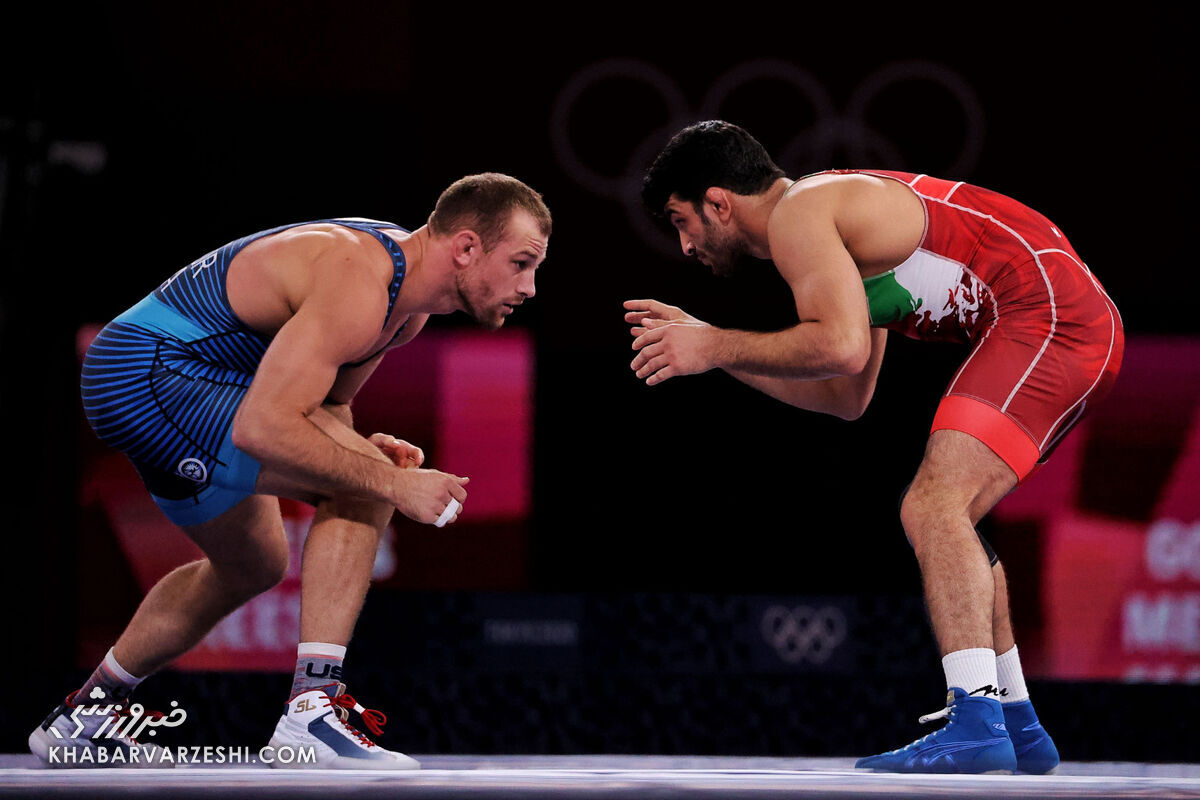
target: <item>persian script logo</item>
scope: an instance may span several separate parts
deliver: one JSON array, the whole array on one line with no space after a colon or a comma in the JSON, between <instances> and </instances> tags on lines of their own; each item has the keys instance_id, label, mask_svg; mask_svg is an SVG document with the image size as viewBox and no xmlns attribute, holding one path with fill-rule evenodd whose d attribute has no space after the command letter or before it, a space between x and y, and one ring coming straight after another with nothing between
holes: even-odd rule
<instances>
[{"instance_id":1,"label":"persian script logo","mask_svg":"<svg viewBox=\"0 0 1200 800\"><path fill-rule=\"evenodd\" d=\"M177 727L187 720L187 712L178 707L177 701L171 701L172 711L168 714L146 710L141 704L133 703L125 710L121 704L95 705L77 705L69 717L76 726L74 732L68 737L52 725L48 730L56 738L78 738L85 728L84 717L107 717L90 739L125 737L135 739L145 732L152 736L156 735L158 727ZM103 700L106 696L104 690L96 686L88 697L93 700Z\"/></svg>"}]
</instances>

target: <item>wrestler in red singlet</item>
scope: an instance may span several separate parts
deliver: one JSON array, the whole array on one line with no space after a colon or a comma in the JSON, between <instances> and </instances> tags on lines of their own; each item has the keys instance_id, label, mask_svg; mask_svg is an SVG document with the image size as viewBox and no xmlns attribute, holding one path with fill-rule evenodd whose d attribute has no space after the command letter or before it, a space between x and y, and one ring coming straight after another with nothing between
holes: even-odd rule
<instances>
[{"instance_id":1,"label":"wrestler in red singlet","mask_svg":"<svg viewBox=\"0 0 1200 800\"><path fill-rule=\"evenodd\" d=\"M922 201L927 223L918 249L896 268L864 280L873 323L918 339L970 342L974 349L951 381L935 416L932 429L955 429L982 440L1024 480L1093 404L1107 394L1119 370L1123 348L1123 329L1117 308L1063 235L1045 216L1001 194L964 183L890 171L842 170L891 178L907 184Z\"/></svg>"}]
</instances>

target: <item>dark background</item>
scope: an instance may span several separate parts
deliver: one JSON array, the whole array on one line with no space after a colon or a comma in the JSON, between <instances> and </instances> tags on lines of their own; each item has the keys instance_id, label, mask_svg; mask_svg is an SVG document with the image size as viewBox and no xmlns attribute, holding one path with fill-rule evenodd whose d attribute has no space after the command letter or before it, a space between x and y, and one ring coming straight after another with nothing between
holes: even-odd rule
<instances>
[{"instance_id":1,"label":"dark background","mask_svg":"<svg viewBox=\"0 0 1200 800\"><path fill-rule=\"evenodd\" d=\"M627 197L647 159L675 128L699 118L711 87L762 59L781 60L812 78L830 100L823 112L779 77L744 82L718 110L753 131L794 176L834 166L907 169L986 185L1038 208L1061 227L1121 308L1128 334L1193 335L1197 95L1195 50L1180 12L1143 8L1098 21L1016 8L983 22L921 10L889 18L748 3L720 12L694 5L612 5L529 11L507 6L295 3L97 5L85 10L20 11L6 22L0 88L0 367L0 410L7 427L4 579L10 638L21 649L37 714L60 694L72 653L78 388L74 335L80 325L107 321L194 257L248 232L302 219L354 215L420 226L443 186L463 174L493 169L520 177L542 192L556 217L549 258L539 274L538 297L508 323L532 330L538 353L530 593L610 598L606 613L629 598L686 597L684 616L748 593L894 597L894 626L922 629L918 574L896 517L896 500L918 463L937 399L964 350L891 339L873 406L854 424L797 413L716 373L647 388L632 376L622 300L655 296L719 325L771 330L791 321L787 290L766 264L739 278L718 281L656 239ZM710 663L645 690L640 726L604 725L605 699L630 687L599 678L439 678L420 689L431 712L408 721L440 730L410 750L855 753L865 745L816 735L819 711L846 697L872 703L847 676L763 679L750 690ZM1144 715L1195 701L1195 688L1058 686L1043 694L1067 717L1101 690ZM505 739L488 717L511 719L502 703L484 707L470 720L436 715L465 696L507 697L527 714L599 703L586 723L528 720ZM1075 757L1155 757L1130 729L1117 740L1078 732ZM164 693L191 679L234 701L263 690L263 677L167 676ZM665 74L684 104L671 113L645 80L618 78L581 85L589 70L610 73ZM910 647L926 676L912 693L937 703L940 678L923 632ZM672 717L694 697L724 698L708 718ZM881 74L918 75L882 85L857 117L853 104ZM720 718L754 705L791 709L781 718ZM365 674L362 680L391 697L413 687ZM899 722L864 749L899 745ZM1021 553L995 542L1019 576ZM359 664L384 651L367 636ZM721 736L717 731L773 730L776 734ZM32 723L9 704L19 733ZM20 750L24 733L2 746Z\"/></svg>"}]
</instances>

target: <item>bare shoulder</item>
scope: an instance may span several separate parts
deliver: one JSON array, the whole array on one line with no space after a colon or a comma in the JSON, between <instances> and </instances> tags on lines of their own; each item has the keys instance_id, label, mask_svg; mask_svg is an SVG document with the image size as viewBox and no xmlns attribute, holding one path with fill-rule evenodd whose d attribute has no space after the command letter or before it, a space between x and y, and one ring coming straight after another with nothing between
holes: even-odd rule
<instances>
[{"instance_id":1,"label":"bare shoulder","mask_svg":"<svg viewBox=\"0 0 1200 800\"><path fill-rule=\"evenodd\" d=\"M770 214L767 227L768 239L773 252L781 246L805 244L815 238L823 238L836 231L835 216L846 190L842 175L818 175L795 181L784 193Z\"/></svg>"},{"instance_id":2,"label":"bare shoulder","mask_svg":"<svg viewBox=\"0 0 1200 800\"><path fill-rule=\"evenodd\" d=\"M378 262L387 260L387 255L369 234L331 223L313 223L288 229L264 238L250 245L247 249L257 248L259 252L275 257L286 257L314 263L331 257L362 263Z\"/></svg>"},{"instance_id":3,"label":"bare shoulder","mask_svg":"<svg viewBox=\"0 0 1200 800\"><path fill-rule=\"evenodd\" d=\"M326 308L330 314L346 314L354 319L381 325L387 306L386 286L391 277L392 267L387 253L370 235L332 224L318 223L288 229L256 241L245 248L234 260L227 279L230 301L239 317L250 326L267 334L273 334L304 306Z\"/></svg>"},{"instance_id":4,"label":"bare shoulder","mask_svg":"<svg viewBox=\"0 0 1200 800\"><path fill-rule=\"evenodd\" d=\"M828 208L835 209L849 202L857 202L865 196L888 191L893 186L897 185L895 181L875 175L852 172L817 173L795 181L788 189L780 202L790 207L816 208Z\"/></svg>"},{"instance_id":5,"label":"bare shoulder","mask_svg":"<svg viewBox=\"0 0 1200 800\"><path fill-rule=\"evenodd\" d=\"M835 249L839 245L847 251L865 274L872 274L894 266L907 258L918 245L924 232L925 213L921 202L909 187L894 179L864 173L831 173L815 175L795 182L781 199L773 213L767 229L774 253L776 238L782 243L787 240L814 252L823 244Z\"/></svg>"}]
</instances>

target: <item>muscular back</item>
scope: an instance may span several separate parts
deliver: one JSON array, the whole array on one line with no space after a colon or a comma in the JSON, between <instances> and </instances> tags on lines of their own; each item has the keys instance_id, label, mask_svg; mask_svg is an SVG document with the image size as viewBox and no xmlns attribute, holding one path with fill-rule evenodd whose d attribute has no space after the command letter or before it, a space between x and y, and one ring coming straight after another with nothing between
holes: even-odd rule
<instances>
[{"instance_id":1,"label":"muscular back","mask_svg":"<svg viewBox=\"0 0 1200 800\"><path fill-rule=\"evenodd\" d=\"M315 223L292 228L255 241L243 249L231 262L227 278L227 289L231 308L244 323L266 337L273 337L313 293L324 289L361 295L360 317L373 321L380 336L366 350L372 352L388 342L404 320L386 320L390 307L386 288L393 275L393 265L387 254L370 234L329 223Z\"/></svg>"}]
</instances>

